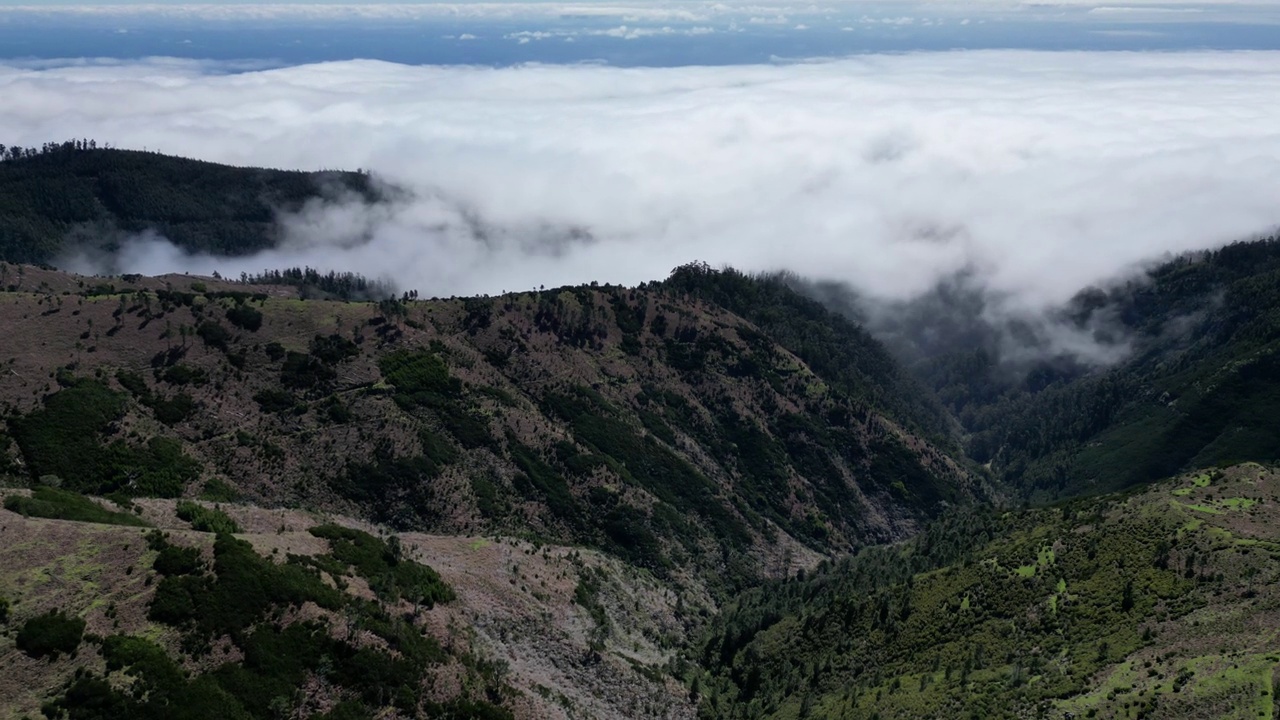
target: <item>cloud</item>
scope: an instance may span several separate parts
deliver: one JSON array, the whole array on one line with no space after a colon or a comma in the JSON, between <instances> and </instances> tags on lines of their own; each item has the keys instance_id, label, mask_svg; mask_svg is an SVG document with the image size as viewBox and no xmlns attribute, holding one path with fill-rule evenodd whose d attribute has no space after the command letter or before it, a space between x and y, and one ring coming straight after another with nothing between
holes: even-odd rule
<instances>
[{"instance_id":1,"label":"cloud","mask_svg":"<svg viewBox=\"0 0 1280 720\"><path fill-rule=\"evenodd\" d=\"M1063 301L1080 289L1163 253L1208 247L1269 230L1280 223L1280 53L1095 54L994 51L877 56L790 65L652 69L537 65L511 68L413 67L362 61L232 73L214 64L173 61L0 67L0 139L16 145L77 136L235 164L293 168L364 168L413 192L413 199L377 207L334 199L282 220L287 243L273 252L252 258L193 258L168 250L155 238L139 242L121 262L134 271L255 272L267 267L303 264L390 278L427 296L497 292L590 281L633 283L663 277L677 264L696 259L753 270L787 269L818 280L847 282L869 297L907 299L964 269L1012 307L1035 309Z\"/></svg>"}]
</instances>

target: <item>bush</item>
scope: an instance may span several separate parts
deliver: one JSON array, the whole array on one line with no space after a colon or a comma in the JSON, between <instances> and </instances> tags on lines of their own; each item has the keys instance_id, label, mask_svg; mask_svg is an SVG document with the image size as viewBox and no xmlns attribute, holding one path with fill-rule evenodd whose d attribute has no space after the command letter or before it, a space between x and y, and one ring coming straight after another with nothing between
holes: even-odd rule
<instances>
[{"instance_id":1,"label":"bush","mask_svg":"<svg viewBox=\"0 0 1280 720\"><path fill-rule=\"evenodd\" d=\"M153 564L153 568L160 574L168 576L190 575L199 573L204 566L200 551L195 548L166 544L157 557Z\"/></svg>"},{"instance_id":2,"label":"bush","mask_svg":"<svg viewBox=\"0 0 1280 720\"><path fill-rule=\"evenodd\" d=\"M36 487L30 497L11 495L5 499L4 508L24 516L118 525L145 527L150 524L130 513L113 512L87 497L76 493L50 487Z\"/></svg>"},{"instance_id":3,"label":"bush","mask_svg":"<svg viewBox=\"0 0 1280 720\"><path fill-rule=\"evenodd\" d=\"M176 625L194 624L195 637L206 639L225 634L237 639L275 606L299 606L307 600L329 610L340 608L344 599L340 592L325 585L315 573L293 564L278 565L257 554L248 543L226 534L221 534L215 539L213 577L183 576L166 576L158 586L150 610L151 619Z\"/></svg>"},{"instance_id":4,"label":"bush","mask_svg":"<svg viewBox=\"0 0 1280 720\"><path fill-rule=\"evenodd\" d=\"M62 610L55 610L28 620L19 632L16 641L17 647L30 657L37 658L50 657L55 660L62 654L73 654L77 649L82 639L85 623L83 619L68 616Z\"/></svg>"},{"instance_id":5,"label":"bush","mask_svg":"<svg viewBox=\"0 0 1280 720\"><path fill-rule=\"evenodd\" d=\"M256 309L246 304L239 304L227 311L226 317L229 322L236 326L254 333L261 328L263 320L263 314Z\"/></svg>"},{"instance_id":6,"label":"bush","mask_svg":"<svg viewBox=\"0 0 1280 720\"><path fill-rule=\"evenodd\" d=\"M206 482L202 491L199 496L202 500L214 502L231 502L237 499L238 495L237 491L223 479L215 477Z\"/></svg>"},{"instance_id":7,"label":"bush","mask_svg":"<svg viewBox=\"0 0 1280 720\"><path fill-rule=\"evenodd\" d=\"M198 326L196 331L198 336L202 339L207 346L213 347L225 351L228 349L228 344L231 339L231 334L226 328L216 321L208 320L203 322Z\"/></svg>"},{"instance_id":8,"label":"bush","mask_svg":"<svg viewBox=\"0 0 1280 720\"><path fill-rule=\"evenodd\" d=\"M334 558L340 562L349 565L359 574L367 579L372 589L384 600L393 601L401 598L430 607L437 602L446 602L454 599L454 592L432 568L401 556L397 538L389 543L362 531L329 524L315 527L310 530L311 535L328 540Z\"/></svg>"},{"instance_id":9,"label":"bush","mask_svg":"<svg viewBox=\"0 0 1280 720\"><path fill-rule=\"evenodd\" d=\"M157 400L152 403L152 409L157 421L171 427L190 418L196 412L197 404L191 396L184 393L179 393L173 397Z\"/></svg>"},{"instance_id":10,"label":"bush","mask_svg":"<svg viewBox=\"0 0 1280 720\"><path fill-rule=\"evenodd\" d=\"M294 407L297 401L292 393L278 388L268 388L257 393L252 397L259 405L262 411L268 413L283 413Z\"/></svg>"},{"instance_id":11,"label":"bush","mask_svg":"<svg viewBox=\"0 0 1280 720\"><path fill-rule=\"evenodd\" d=\"M194 502L184 500L177 503L176 511L179 518L190 523L194 530L205 532L234 534L242 531L240 527L224 512L217 508L209 508Z\"/></svg>"},{"instance_id":12,"label":"bush","mask_svg":"<svg viewBox=\"0 0 1280 720\"><path fill-rule=\"evenodd\" d=\"M333 368L311 355L289 351L286 355L281 371L281 383L288 388L302 390L325 385L334 380L337 376Z\"/></svg>"},{"instance_id":13,"label":"bush","mask_svg":"<svg viewBox=\"0 0 1280 720\"><path fill-rule=\"evenodd\" d=\"M167 368L161 377L165 381L175 385L184 386L189 384L202 385L208 383L208 375L203 369L180 363Z\"/></svg>"},{"instance_id":14,"label":"bush","mask_svg":"<svg viewBox=\"0 0 1280 720\"><path fill-rule=\"evenodd\" d=\"M353 341L336 334L332 334L328 336L315 335L310 346L310 354L322 362L333 365L359 355L359 349Z\"/></svg>"},{"instance_id":15,"label":"bush","mask_svg":"<svg viewBox=\"0 0 1280 720\"><path fill-rule=\"evenodd\" d=\"M11 605L10 601L6 598L0 596L0 624L6 624L9 619L9 612Z\"/></svg>"},{"instance_id":16,"label":"bush","mask_svg":"<svg viewBox=\"0 0 1280 720\"><path fill-rule=\"evenodd\" d=\"M460 381L450 376L448 369L442 360L434 354L401 350L389 354L380 359L379 366L386 381L395 386L397 401L403 404L432 404L423 396L434 395L449 397L457 395L461 389Z\"/></svg>"}]
</instances>

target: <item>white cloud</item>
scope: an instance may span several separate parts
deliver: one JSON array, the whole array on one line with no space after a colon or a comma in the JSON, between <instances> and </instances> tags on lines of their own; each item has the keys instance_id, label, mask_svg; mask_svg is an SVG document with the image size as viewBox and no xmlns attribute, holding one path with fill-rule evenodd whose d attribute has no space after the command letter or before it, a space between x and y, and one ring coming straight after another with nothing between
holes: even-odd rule
<instances>
[{"instance_id":1,"label":"white cloud","mask_svg":"<svg viewBox=\"0 0 1280 720\"><path fill-rule=\"evenodd\" d=\"M0 140L21 146L75 136L249 166L367 168L416 192L415 202L370 209L351 202L320 205L286 222L291 243L266 256L237 259L192 258L134 248L132 270L248 271L299 263L390 277L429 296L502 291L593 280L630 283L663 277L674 265L696 259L754 270L789 268L810 277L841 280L886 297L906 297L961 267L972 267L993 288L1029 306L1063 299L1081 286L1163 252L1208 247L1280 224L1280 53L1098 54L1000 51L876 56L796 65L659 69L546 66L507 68L410 67L362 60L230 74L215 65L180 61L0 67Z\"/></svg>"}]
</instances>

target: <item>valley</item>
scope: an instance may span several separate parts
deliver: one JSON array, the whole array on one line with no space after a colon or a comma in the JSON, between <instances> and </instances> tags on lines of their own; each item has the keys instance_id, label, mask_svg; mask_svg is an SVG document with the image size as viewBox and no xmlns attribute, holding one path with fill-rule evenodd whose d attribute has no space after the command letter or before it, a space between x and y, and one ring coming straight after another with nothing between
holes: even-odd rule
<instances>
[{"instance_id":1,"label":"valley","mask_svg":"<svg viewBox=\"0 0 1280 720\"><path fill-rule=\"evenodd\" d=\"M693 261L634 288L594 283L473 297L434 297L349 273L278 267L250 277L72 273L50 265L69 250L111 258L129 233L158 227L189 251L247 257L278 240L267 208L321 202L329 192L365 193L363 203L392 202L375 177L230 168L144 153L71 147L0 163L0 208L22 206L0 225L0 696L5 716L252 718L1006 718L1273 717L1275 710L1280 529L1278 318L1280 241L1254 240L1156 263L1033 319L998 316L977 288L886 310L788 275L755 275ZM170 218L175 204L114 206L110 190L123 178L188 194L223 188L227 203L199 203ZM49 183L67 183L75 208L41 208L22 198L49 194ZM1050 338L1066 331L1115 356L1065 351Z\"/></svg>"}]
</instances>

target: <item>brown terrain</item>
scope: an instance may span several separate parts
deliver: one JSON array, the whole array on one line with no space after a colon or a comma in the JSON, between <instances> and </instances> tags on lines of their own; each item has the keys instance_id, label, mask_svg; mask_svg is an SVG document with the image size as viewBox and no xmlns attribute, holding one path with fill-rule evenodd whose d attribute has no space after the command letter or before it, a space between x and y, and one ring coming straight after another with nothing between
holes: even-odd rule
<instances>
[{"instance_id":1,"label":"brown terrain","mask_svg":"<svg viewBox=\"0 0 1280 720\"><path fill-rule=\"evenodd\" d=\"M461 646L508 667L504 680L520 694L510 705L518 718L671 718L694 717L686 690L662 674L697 608L707 609L709 598L692 594L682 597L614 559L590 550L533 544L513 538L458 537L408 533L400 536L408 555L435 568L457 593L458 600L421 612L418 621L423 631L448 646ZM146 620L156 574L149 568L156 555L143 539L147 529L25 517L0 509L0 581L19 621L57 607L87 620L86 633L139 635L176 645L177 631ZM58 687L81 666L101 670L102 658L87 650L55 662L30 658L14 648L12 632L0 637L0 708L4 717L36 716L50 688ZM222 509L247 531L239 535L267 557L281 558L288 553L312 555L328 551L325 543L305 530L332 521L377 533L385 530L345 518L324 518L312 513L222 505ZM142 500L140 517L169 532L174 543L210 548L213 535L194 531L174 514L174 501ZM574 592L584 572L602 577L598 598L609 618L609 628L602 634L586 609L574 602ZM447 666L434 681L447 686L451 677ZM592 636L605 638L600 651L592 650Z\"/></svg>"},{"instance_id":2,"label":"brown terrain","mask_svg":"<svg viewBox=\"0 0 1280 720\"><path fill-rule=\"evenodd\" d=\"M157 397L189 396L195 411L172 426L159 422L144 406L132 401L115 430L135 445L156 436L176 438L203 469L189 494L214 481L257 503L364 514L332 488L347 467L381 457L417 456L423 431L449 437L433 417L399 411L379 370L379 359L396 350L427 351L443 358L463 389L464 412L482 423L492 442L462 442L462 457L431 480L429 505L387 507L382 519L399 526L459 535L493 530L530 531L548 538L580 539L512 481L521 472L506 452L513 438L549 457L557 440L584 445L566 421L547 410L546 395L588 388L610 405L637 436L688 463L715 485L725 512L750 526L753 562L769 574L785 573L865 542L895 540L912 532L929 508L869 471L880 446L900 447L921 472L963 497L973 482L967 470L926 440L873 408L842 400L799 359L729 312L661 289L579 288L485 298L378 303L301 300L291 288L247 286L204 278L85 278L28 266L3 265L0 273L0 337L23 338L0 352L0 407L12 415L32 412L58 387L57 369L101 380L116 390L119 370L139 374ZM358 352L333 364L332 379L294 391L287 412L266 412L254 395L281 388L281 362L271 350L307 354L317 336L350 339ZM749 437L771 443L771 487L748 506L736 498L761 462L741 455L716 421L736 416ZM653 489L620 477L606 466L567 479L576 499L595 486L639 509L652 507ZM780 418L818 417L844 407L841 434L829 440L780 436ZM262 312L261 328L253 332L232 326L224 316L237 302L217 293L252 294L246 304ZM231 331L225 349L215 348L194 334L203 322ZM476 498L476 477L494 486L499 507L486 515ZM794 459L796 448L812 451L837 480L813 473ZM699 354L700 367L672 367L671 356L687 347ZM756 377L733 371L743 357L765 367ZM340 403L350 414L345 422L329 421L326 403ZM637 313L636 332L623 333L617 313ZM164 289L187 294L189 306L156 298ZM198 376L185 381L164 373L175 366Z\"/></svg>"}]
</instances>

